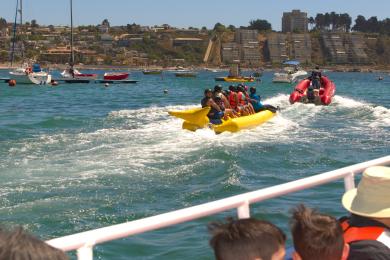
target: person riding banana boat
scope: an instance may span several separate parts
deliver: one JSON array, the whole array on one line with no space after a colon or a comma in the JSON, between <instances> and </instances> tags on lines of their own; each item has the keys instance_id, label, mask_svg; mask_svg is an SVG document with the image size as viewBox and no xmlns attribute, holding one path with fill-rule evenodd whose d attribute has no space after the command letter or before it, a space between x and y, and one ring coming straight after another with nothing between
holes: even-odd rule
<instances>
[{"instance_id":1,"label":"person riding banana boat","mask_svg":"<svg viewBox=\"0 0 390 260\"><path fill-rule=\"evenodd\" d=\"M207 115L210 120L211 123L216 124L221 124L223 119L227 120L229 118L233 118L237 117L237 115L234 110L230 108L226 108L223 99L224 98L223 94L218 92L214 92L210 89L205 89L204 93L204 97L201 101L202 108L206 107L210 107L210 111Z\"/></svg>"},{"instance_id":2,"label":"person riding banana boat","mask_svg":"<svg viewBox=\"0 0 390 260\"><path fill-rule=\"evenodd\" d=\"M201 108L196 108L185 110L172 110L167 112L171 115L184 120L182 126L183 129L194 131L203 128L208 127L218 134L226 131L231 132L236 132L245 129L253 128L271 119L276 113L277 108L267 105L259 104L260 97L255 101L256 97L250 98L244 86L239 86L237 90L234 86L230 86L229 91L223 91L221 86L217 85L214 90L208 89L204 89L204 96L201 101ZM251 103L261 107L256 113Z\"/></svg>"},{"instance_id":3,"label":"person riding banana boat","mask_svg":"<svg viewBox=\"0 0 390 260\"><path fill-rule=\"evenodd\" d=\"M250 96L249 94L250 101L256 113L265 110L269 110L274 113L279 109L279 107L275 107L271 105L261 103L261 98L260 96L256 94L256 87L251 87L250 90Z\"/></svg>"}]
</instances>

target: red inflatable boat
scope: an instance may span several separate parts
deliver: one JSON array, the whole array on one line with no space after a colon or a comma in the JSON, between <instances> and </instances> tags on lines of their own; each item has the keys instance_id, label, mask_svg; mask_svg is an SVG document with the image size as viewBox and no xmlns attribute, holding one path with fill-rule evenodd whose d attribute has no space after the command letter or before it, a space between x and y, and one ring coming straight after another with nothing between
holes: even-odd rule
<instances>
[{"instance_id":1,"label":"red inflatable boat","mask_svg":"<svg viewBox=\"0 0 390 260\"><path fill-rule=\"evenodd\" d=\"M305 79L298 83L293 91L290 95L289 101L292 105L296 102L309 103L313 103L317 105L329 105L332 100L333 95L334 97L336 87L334 83L326 77L322 75L321 80L321 86L319 90L317 89L309 88L311 84L311 79Z\"/></svg>"}]
</instances>

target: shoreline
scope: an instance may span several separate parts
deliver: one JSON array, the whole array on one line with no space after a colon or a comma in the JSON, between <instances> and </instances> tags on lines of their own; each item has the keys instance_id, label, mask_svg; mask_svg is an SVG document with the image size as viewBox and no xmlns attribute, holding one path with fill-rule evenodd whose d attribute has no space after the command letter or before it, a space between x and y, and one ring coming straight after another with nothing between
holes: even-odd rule
<instances>
[{"instance_id":1,"label":"shoreline","mask_svg":"<svg viewBox=\"0 0 390 260\"><path fill-rule=\"evenodd\" d=\"M390 73L390 65L381 65L372 66L366 65L362 66L356 65L338 65L332 66L328 65L326 66L320 67L320 69L332 72L356 72L379 73ZM131 66L109 65L87 65L86 64L74 66L78 69L85 70L127 70L170 70L178 68L174 66L169 67L155 66ZM227 66L206 66L208 65L196 66L193 65L189 68L194 70L211 69L215 69L221 71L228 70ZM68 66L64 64L53 64L49 65L49 70L65 70ZM18 65L11 66L5 63L0 63L0 70L9 70L14 69L18 67ZM273 67L271 68L267 67L263 68L264 71L272 71L279 70L281 67ZM309 71L313 69L311 66L302 66L303 70ZM242 67L241 70L253 70L253 68Z\"/></svg>"}]
</instances>

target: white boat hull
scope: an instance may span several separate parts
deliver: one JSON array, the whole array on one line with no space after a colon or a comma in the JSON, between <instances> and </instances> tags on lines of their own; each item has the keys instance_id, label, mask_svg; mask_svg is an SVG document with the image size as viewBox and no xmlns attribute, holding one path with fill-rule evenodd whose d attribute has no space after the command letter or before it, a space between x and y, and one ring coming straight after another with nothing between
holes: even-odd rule
<instances>
[{"instance_id":1,"label":"white boat hull","mask_svg":"<svg viewBox=\"0 0 390 260\"><path fill-rule=\"evenodd\" d=\"M302 79L307 76L307 72L302 70L300 70L293 73L275 73L272 82L277 83L292 83L297 82L297 81Z\"/></svg>"},{"instance_id":2,"label":"white boat hull","mask_svg":"<svg viewBox=\"0 0 390 260\"><path fill-rule=\"evenodd\" d=\"M15 80L17 84L33 84L40 85L49 84L51 81L51 75L45 72L34 72L26 74L25 72L21 73L18 71L14 71L16 72L10 72L10 79L14 79Z\"/></svg>"},{"instance_id":3,"label":"white boat hull","mask_svg":"<svg viewBox=\"0 0 390 260\"><path fill-rule=\"evenodd\" d=\"M74 69L74 75L73 75L68 71L70 70L64 70L61 74L62 77L66 79L86 80L93 80L97 79L98 74L84 74L79 72L78 70Z\"/></svg>"}]
</instances>

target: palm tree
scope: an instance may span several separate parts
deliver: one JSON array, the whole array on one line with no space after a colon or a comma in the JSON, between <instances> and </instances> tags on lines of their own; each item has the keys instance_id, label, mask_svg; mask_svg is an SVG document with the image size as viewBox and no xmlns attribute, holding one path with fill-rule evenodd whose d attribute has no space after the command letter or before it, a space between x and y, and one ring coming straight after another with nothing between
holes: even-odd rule
<instances>
[{"instance_id":1,"label":"palm tree","mask_svg":"<svg viewBox=\"0 0 390 260\"><path fill-rule=\"evenodd\" d=\"M313 17L309 17L308 19L308 23L310 26L310 30L312 30L315 24L316 23L314 18Z\"/></svg>"}]
</instances>

